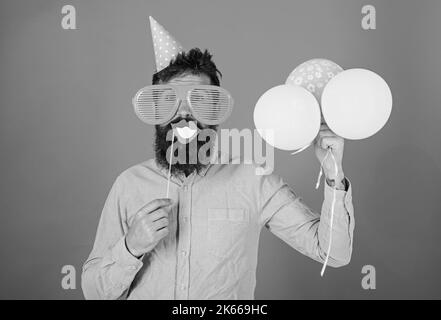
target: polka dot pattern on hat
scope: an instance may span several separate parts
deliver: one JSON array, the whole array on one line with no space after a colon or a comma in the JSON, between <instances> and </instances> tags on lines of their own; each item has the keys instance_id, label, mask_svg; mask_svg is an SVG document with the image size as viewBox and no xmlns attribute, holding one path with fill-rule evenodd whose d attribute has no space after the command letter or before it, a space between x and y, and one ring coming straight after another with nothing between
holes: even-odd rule
<instances>
[{"instance_id":1,"label":"polka dot pattern on hat","mask_svg":"<svg viewBox=\"0 0 441 320\"><path fill-rule=\"evenodd\" d=\"M152 17L149 17L150 21L150 25L155 54L156 66L156 71L158 72L165 68L169 65L170 61L174 59L178 54L184 50L181 44L161 25Z\"/></svg>"}]
</instances>

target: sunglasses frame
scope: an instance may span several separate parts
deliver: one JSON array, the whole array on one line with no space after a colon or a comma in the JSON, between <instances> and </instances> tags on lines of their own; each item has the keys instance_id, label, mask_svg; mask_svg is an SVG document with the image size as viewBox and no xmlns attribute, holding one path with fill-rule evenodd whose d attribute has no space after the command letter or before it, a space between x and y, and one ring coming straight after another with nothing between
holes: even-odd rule
<instances>
[{"instance_id":1,"label":"sunglasses frame","mask_svg":"<svg viewBox=\"0 0 441 320\"><path fill-rule=\"evenodd\" d=\"M152 85L146 86L142 88L136 93L132 99L132 104L134 108L135 114L144 122L153 125L159 125L168 123L176 114L183 99L181 97L185 96L188 106L190 109L192 114L196 120L204 124L209 125L216 125L220 124L226 120L231 115L234 105L234 100L230 93L225 89L221 87L212 85L185 85L160 84L156 85ZM170 114L165 121L156 121L146 122L143 117L138 111L137 103L139 96L149 89L149 90L153 87L157 89L166 88L168 89L171 88L175 91L177 97L176 102L173 108L171 109ZM223 117L215 121L211 121L201 118L194 110L190 100L190 96L193 89L208 89L213 90L211 89L215 88L226 96L230 102L230 107Z\"/></svg>"}]
</instances>

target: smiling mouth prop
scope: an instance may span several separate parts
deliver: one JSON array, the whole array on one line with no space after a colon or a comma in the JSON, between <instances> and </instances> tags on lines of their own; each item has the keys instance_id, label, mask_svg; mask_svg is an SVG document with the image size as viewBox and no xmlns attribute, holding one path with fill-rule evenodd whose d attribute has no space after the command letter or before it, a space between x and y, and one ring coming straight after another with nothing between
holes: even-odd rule
<instances>
[{"instance_id":1,"label":"smiling mouth prop","mask_svg":"<svg viewBox=\"0 0 441 320\"><path fill-rule=\"evenodd\" d=\"M172 124L172 129L173 127L174 134L178 139L179 143L186 144L193 140L196 136L198 132L198 128L195 122L196 121L187 121L183 119L179 122L175 124Z\"/></svg>"}]
</instances>

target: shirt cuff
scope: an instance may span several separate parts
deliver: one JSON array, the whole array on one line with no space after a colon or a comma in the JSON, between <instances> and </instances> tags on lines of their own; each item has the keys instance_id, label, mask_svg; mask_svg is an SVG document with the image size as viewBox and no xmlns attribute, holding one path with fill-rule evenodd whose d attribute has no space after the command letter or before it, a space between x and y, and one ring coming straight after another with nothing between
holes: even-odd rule
<instances>
[{"instance_id":1,"label":"shirt cuff","mask_svg":"<svg viewBox=\"0 0 441 320\"><path fill-rule=\"evenodd\" d=\"M327 208L330 208L333 200L334 194L335 191L336 203L336 207L343 205L347 212L350 212L350 210L352 202L352 187L350 181L345 177L347 187L347 191L335 189L335 188L329 186L326 182L324 183L325 187L324 194L324 203Z\"/></svg>"},{"instance_id":2,"label":"shirt cuff","mask_svg":"<svg viewBox=\"0 0 441 320\"><path fill-rule=\"evenodd\" d=\"M143 262L132 255L128 250L125 243L125 237L122 237L114 246L111 250L111 258L118 267L120 277L120 281L119 281L122 286L128 287L137 273L141 268L143 266Z\"/></svg>"},{"instance_id":3,"label":"shirt cuff","mask_svg":"<svg viewBox=\"0 0 441 320\"><path fill-rule=\"evenodd\" d=\"M326 178L324 180L325 189L325 193L330 191L331 195L332 195L334 189L336 190L334 191L340 192L340 194L348 193L351 186L350 182L345 176L343 180L343 181L345 185L346 189L347 190L344 190L338 189L334 187L329 185Z\"/></svg>"}]
</instances>

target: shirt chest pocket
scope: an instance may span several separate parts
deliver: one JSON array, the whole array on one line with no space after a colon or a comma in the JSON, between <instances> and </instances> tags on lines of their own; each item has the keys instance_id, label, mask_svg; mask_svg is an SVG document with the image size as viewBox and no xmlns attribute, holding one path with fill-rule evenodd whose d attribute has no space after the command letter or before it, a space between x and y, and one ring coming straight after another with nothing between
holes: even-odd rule
<instances>
[{"instance_id":1,"label":"shirt chest pocket","mask_svg":"<svg viewBox=\"0 0 441 320\"><path fill-rule=\"evenodd\" d=\"M213 208L208 210L208 222L207 239L208 251L214 255L223 258L239 254L245 249L245 245L244 241L246 241L249 223L249 215L247 210L243 208Z\"/></svg>"}]
</instances>

